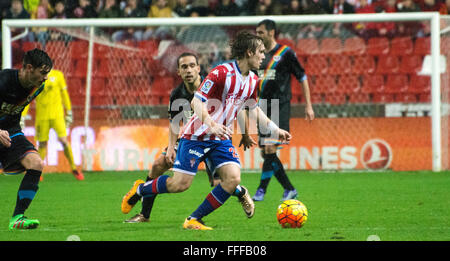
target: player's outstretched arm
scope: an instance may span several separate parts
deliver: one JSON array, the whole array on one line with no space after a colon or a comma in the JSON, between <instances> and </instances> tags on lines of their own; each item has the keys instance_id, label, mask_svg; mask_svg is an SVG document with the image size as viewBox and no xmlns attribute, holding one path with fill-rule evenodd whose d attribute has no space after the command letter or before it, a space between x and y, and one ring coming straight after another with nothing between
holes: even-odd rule
<instances>
[{"instance_id":1,"label":"player's outstretched arm","mask_svg":"<svg viewBox=\"0 0 450 261\"><path fill-rule=\"evenodd\" d=\"M259 106L258 105L255 109L251 110L250 111L250 118L255 117L260 125L265 126L271 131L271 133L275 134L280 141L284 142L288 142L290 141L292 137L290 133L284 130L279 128L274 122L269 119Z\"/></svg>"}]
</instances>

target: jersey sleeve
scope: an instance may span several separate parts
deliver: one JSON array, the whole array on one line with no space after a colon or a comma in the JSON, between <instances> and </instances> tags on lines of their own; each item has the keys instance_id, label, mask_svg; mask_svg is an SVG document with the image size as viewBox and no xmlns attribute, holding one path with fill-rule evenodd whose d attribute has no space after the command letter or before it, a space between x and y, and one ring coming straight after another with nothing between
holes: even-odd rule
<instances>
[{"instance_id":1,"label":"jersey sleeve","mask_svg":"<svg viewBox=\"0 0 450 261\"><path fill-rule=\"evenodd\" d=\"M299 82L302 82L306 80L307 78L306 74L304 69L298 60L296 55L294 51L291 49L289 49L286 54L286 58L289 64L288 68L290 68L291 72L296 78Z\"/></svg>"},{"instance_id":2,"label":"jersey sleeve","mask_svg":"<svg viewBox=\"0 0 450 261\"><path fill-rule=\"evenodd\" d=\"M220 99L222 94L227 73L227 69L223 66L218 66L211 71L203 81L194 95L198 98L204 102L211 98Z\"/></svg>"}]
</instances>

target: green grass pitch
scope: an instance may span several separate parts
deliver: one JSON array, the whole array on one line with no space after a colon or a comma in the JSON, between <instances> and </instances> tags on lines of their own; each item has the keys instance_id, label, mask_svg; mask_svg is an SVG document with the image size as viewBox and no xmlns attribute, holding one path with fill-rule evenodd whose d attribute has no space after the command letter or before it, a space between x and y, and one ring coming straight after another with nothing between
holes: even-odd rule
<instances>
[{"instance_id":1,"label":"green grass pitch","mask_svg":"<svg viewBox=\"0 0 450 261\"><path fill-rule=\"evenodd\" d=\"M450 176L448 172L437 173L427 172L329 172L288 171L289 178L299 191L299 198L308 208L309 216L305 226L300 229L283 229L276 221L276 210L283 192L279 183L273 177L264 201L256 203L255 217L247 219L235 197L231 197L221 208L204 218L206 224L213 227L214 231L187 231L182 229L183 221L204 199L211 189L205 172L198 173L190 189L184 193L159 195L155 203L150 223L128 224L122 222L139 211L139 202L129 215L121 214L120 207L122 196L129 190L134 180L145 178L146 172L87 172L85 181L76 181L71 174L47 174L35 198L25 215L40 220L41 224L36 230L16 231L8 231L8 223L15 205L17 189L23 176L0 176L0 241L65 241L71 236L76 236L82 241L274 241L364 241L370 238L378 238L382 241L450 241ZM260 173L242 173L242 182L253 195L259 182Z\"/></svg>"}]
</instances>

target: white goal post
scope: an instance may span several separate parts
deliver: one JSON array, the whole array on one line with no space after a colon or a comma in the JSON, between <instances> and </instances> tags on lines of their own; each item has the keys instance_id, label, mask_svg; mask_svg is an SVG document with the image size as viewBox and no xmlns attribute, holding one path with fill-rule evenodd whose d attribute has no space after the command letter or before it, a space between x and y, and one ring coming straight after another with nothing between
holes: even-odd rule
<instances>
[{"instance_id":1,"label":"white goal post","mask_svg":"<svg viewBox=\"0 0 450 261\"><path fill-rule=\"evenodd\" d=\"M24 20L2 20L2 68L12 68L11 48L12 44L11 28L18 28L57 27L71 28L72 27L85 27L90 33L91 38L89 42L88 59L88 68L86 78L85 126L88 126L89 122L91 84L91 78L94 40L94 28L101 27L137 27L160 26L164 25L171 26L179 26L188 25L192 26L207 25L255 25L263 19L269 18L280 24L288 23L291 24L302 24L325 23L334 22L339 23L362 22L407 21L428 21L430 25L431 51L431 103L432 171L442 171L441 132L441 110L442 106L441 102L440 55L440 14L433 12L425 13L389 13L367 14L322 15L281 16L223 17L177 18L160 18L156 19L144 18L114 19L66 19L60 20L46 19Z\"/></svg>"}]
</instances>

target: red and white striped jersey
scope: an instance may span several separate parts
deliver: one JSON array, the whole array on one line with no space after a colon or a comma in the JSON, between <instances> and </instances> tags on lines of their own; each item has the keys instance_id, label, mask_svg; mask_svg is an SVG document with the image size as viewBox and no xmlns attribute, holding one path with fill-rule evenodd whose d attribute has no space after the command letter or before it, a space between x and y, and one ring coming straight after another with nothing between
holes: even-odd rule
<instances>
[{"instance_id":1,"label":"red and white striped jersey","mask_svg":"<svg viewBox=\"0 0 450 261\"><path fill-rule=\"evenodd\" d=\"M208 113L215 122L227 126L231 126L241 108L248 107L253 110L257 105L257 93L256 89L258 78L251 70L247 76L243 76L240 71L236 62L225 63L218 66L213 69L204 80L194 95L198 98L207 103ZM200 118L195 114L184 127L182 138L193 140L220 140L220 138L214 135L209 132L209 127L202 123Z\"/></svg>"}]
</instances>

